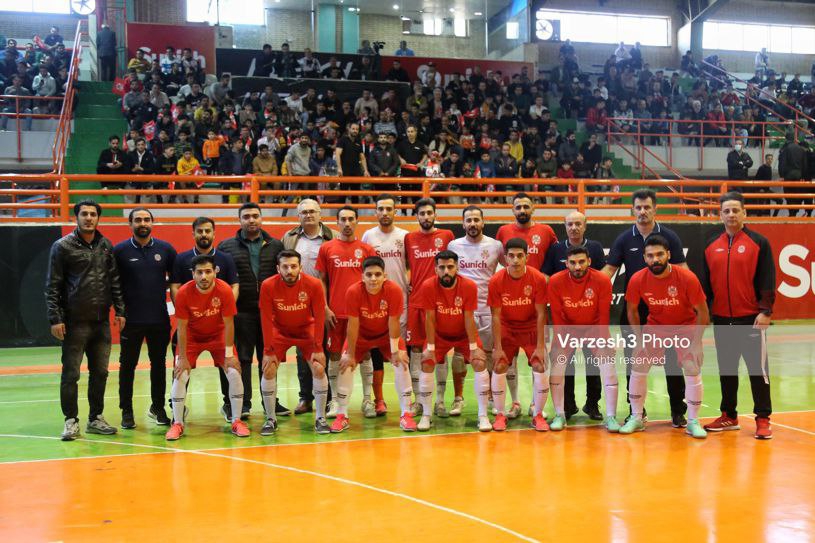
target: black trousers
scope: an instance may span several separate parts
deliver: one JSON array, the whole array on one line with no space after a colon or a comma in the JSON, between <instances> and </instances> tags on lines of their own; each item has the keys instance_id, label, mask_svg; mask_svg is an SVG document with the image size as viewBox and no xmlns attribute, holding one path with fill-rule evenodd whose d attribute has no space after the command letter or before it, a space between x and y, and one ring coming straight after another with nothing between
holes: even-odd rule
<instances>
[{"instance_id":1,"label":"black trousers","mask_svg":"<svg viewBox=\"0 0 815 543\"><path fill-rule=\"evenodd\" d=\"M93 420L103 413L105 393L111 345L110 322L106 319L102 321L82 321L66 323L66 332L62 345L60 395L61 407L65 419L78 418L78 382L80 378L80 366L84 356L87 356L89 375L88 388L89 420Z\"/></svg>"},{"instance_id":2,"label":"black trousers","mask_svg":"<svg viewBox=\"0 0 815 543\"><path fill-rule=\"evenodd\" d=\"M596 406L601 399L602 389L599 367L594 364L584 364L586 375L586 405ZM567 412L577 410L575 394L575 378L576 368L574 362L574 356L566 368L564 384L564 408ZM593 356L590 350L588 349L584 350L584 357Z\"/></svg>"},{"instance_id":3,"label":"black trousers","mask_svg":"<svg viewBox=\"0 0 815 543\"><path fill-rule=\"evenodd\" d=\"M121 410L133 411L133 388L135 377L135 370L138 363L142 345L146 341L150 364L151 406L158 408L163 407L166 388L166 358L167 348L170 341L170 323L160 324L135 324L127 323L121 334L120 340L119 405Z\"/></svg>"},{"instance_id":4,"label":"black trousers","mask_svg":"<svg viewBox=\"0 0 815 543\"><path fill-rule=\"evenodd\" d=\"M685 385L683 373L679 366L676 351L672 349L666 349L664 371L672 416L684 415L688 409L684 402L685 392ZM632 333L627 316L627 304L622 302L621 331L624 336ZM641 323L646 323L648 312L647 306L641 303L638 307L638 311ZM627 392L630 388L631 365L626 363L626 370ZM633 350L627 347L623 350L629 359L633 356ZM630 400L627 393L626 399L630 405Z\"/></svg>"},{"instance_id":5,"label":"black trousers","mask_svg":"<svg viewBox=\"0 0 815 543\"><path fill-rule=\"evenodd\" d=\"M100 72L100 81L112 81L115 79L116 57L114 56L99 56Z\"/></svg>"},{"instance_id":6,"label":"black trousers","mask_svg":"<svg viewBox=\"0 0 815 543\"><path fill-rule=\"evenodd\" d=\"M252 395L252 383L251 366L255 355L258 361L258 387L263 373L261 361L263 356L264 346L260 314L256 313L239 312L234 318L235 334L235 345L239 362L241 366L241 371L244 388L244 409L251 409ZM221 370L221 386L222 392L227 391L224 395L225 404L228 400L228 382L225 373Z\"/></svg>"},{"instance_id":7,"label":"black trousers","mask_svg":"<svg viewBox=\"0 0 815 543\"><path fill-rule=\"evenodd\" d=\"M784 187L784 193L789 194L805 194L813 192L813 189L809 187ZM811 205L813 202L811 198L791 198L787 200L787 204L793 206L798 205L802 206L807 205ZM802 207L789 210L791 217L795 217L800 210L804 210L804 216L808 216L811 214L811 210ZM803 183L808 181L802 181Z\"/></svg>"},{"instance_id":8,"label":"black trousers","mask_svg":"<svg viewBox=\"0 0 815 543\"><path fill-rule=\"evenodd\" d=\"M738 374L740 358L743 358L747 367L754 405L754 414L760 417L769 417L772 412L769 377L765 380L762 355L764 339L761 331L752 328L756 315L746 317L732 318L713 316L714 336L718 362L722 399L719 409L733 419L738 415L737 406L739 379Z\"/></svg>"}]
</instances>

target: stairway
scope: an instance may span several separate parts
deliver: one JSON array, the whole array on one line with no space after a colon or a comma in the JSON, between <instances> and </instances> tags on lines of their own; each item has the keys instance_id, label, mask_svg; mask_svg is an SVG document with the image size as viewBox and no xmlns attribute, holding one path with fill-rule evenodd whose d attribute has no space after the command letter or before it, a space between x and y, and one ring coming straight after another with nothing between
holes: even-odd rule
<instances>
[{"instance_id":1,"label":"stairway","mask_svg":"<svg viewBox=\"0 0 815 543\"><path fill-rule=\"evenodd\" d=\"M117 102L117 96L112 94L112 82L92 82L82 81L78 101L74 113L74 130L69 142L65 158L65 173L95 174L97 162L100 152L108 146L108 138L112 135L124 136L128 126L121 113L121 109ZM99 203L124 203L123 197L116 195L94 197ZM78 189L98 189L101 185L97 182L74 182L71 187ZM73 197L72 201L82 199L82 197ZM124 140L120 146L124 147Z\"/></svg>"}]
</instances>

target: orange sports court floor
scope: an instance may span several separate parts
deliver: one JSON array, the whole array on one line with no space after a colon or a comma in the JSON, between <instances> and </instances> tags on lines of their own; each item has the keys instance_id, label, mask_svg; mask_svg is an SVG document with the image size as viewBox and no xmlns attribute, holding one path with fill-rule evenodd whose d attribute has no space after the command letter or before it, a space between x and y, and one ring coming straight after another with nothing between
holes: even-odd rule
<instances>
[{"instance_id":1,"label":"orange sports court floor","mask_svg":"<svg viewBox=\"0 0 815 543\"><path fill-rule=\"evenodd\" d=\"M149 372L137 371L135 394L138 427L109 437L86 434L85 374L80 383L81 441L61 443L62 418L59 406L59 351L54 348L4 349L0 363L0 542L105 541L230 541L266 538L278 541L557 541L806 542L815 540L815 352L811 339L772 341L781 326L770 333L774 440L754 440L749 383L742 379L739 396L742 429L694 440L671 426L662 370L651 371L647 404L650 421L645 432L627 436L608 434L580 412L563 433L537 433L528 428L528 416L510 422L509 432L481 434L476 431L476 407L470 378L465 384L467 406L462 417L437 419L429 433L404 435L398 428L397 404L389 372L384 389L391 412L384 418L364 419L358 409L361 396L357 377L351 404L351 429L339 435L314 436L312 414L281 418L277 436L261 437L258 432L262 419L257 389L250 426L254 433L249 439L234 438L219 413L218 373L205 361L193 372L188 399L190 410L185 438L170 444L162 438L166 428L153 425L144 415L149 403ZM718 416L719 390L714 348L706 346L704 419ZM298 400L295 364L284 365L278 378L281 402L292 408ZM120 421L116 364L112 362L106 397L106 419L116 426ZM520 383L522 405L531 399L529 371L524 363ZM581 369L577 381L578 406L585 396ZM623 419L628 410L621 390L618 412ZM452 383L448 383L447 402L452 401Z\"/></svg>"}]
</instances>

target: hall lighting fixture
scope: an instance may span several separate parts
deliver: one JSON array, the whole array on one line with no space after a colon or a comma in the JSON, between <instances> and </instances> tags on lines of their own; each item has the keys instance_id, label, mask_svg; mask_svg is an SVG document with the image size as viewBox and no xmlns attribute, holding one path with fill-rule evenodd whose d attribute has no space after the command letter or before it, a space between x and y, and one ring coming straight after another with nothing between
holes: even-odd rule
<instances>
[{"instance_id":1,"label":"hall lighting fixture","mask_svg":"<svg viewBox=\"0 0 815 543\"><path fill-rule=\"evenodd\" d=\"M400 8L401 7L397 4L395 4L391 7L395 10L399 10Z\"/></svg>"},{"instance_id":2,"label":"hall lighting fixture","mask_svg":"<svg viewBox=\"0 0 815 543\"><path fill-rule=\"evenodd\" d=\"M477 16L481 16L484 14L481 12L474 12L474 15Z\"/></svg>"},{"instance_id":3,"label":"hall lighting fixture","mask_svg":"<svg viewBox=\"0 0 815 543\"><path fill-rule=\"evenodd\" d=\"M455 8L449 8L449 12L451 13L455 13Z\"/></svg>"}]
</instances>

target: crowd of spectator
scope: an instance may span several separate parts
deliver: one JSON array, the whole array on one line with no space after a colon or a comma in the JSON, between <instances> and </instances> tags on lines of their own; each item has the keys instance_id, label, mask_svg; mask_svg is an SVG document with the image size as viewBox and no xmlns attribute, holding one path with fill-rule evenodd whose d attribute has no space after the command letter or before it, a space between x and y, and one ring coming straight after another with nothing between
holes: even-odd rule
<instances>
[{"instance_id":1,"label":"crowd of spectator","mask_svg":"<svg viewBox=\"0 0 815 543\"><path fill-rule=\"evenodd\" d=\"M44 40L36 36L21 49L15 40L0 36L0 40L5 46L0 64L0 88L4 89L2 94L6 96L26 96L55 97L64 96L67 89L71 56L57 27L52 27ZM5 98L0 105L3 113L12 114L19 113L32 114L54 114L59 112L62 104L60 100L38 100ZM23 117L20 124L24 130L30 130L32 125L32 117ZM6 130L11 115L2 115L0 119L0 130Z\"/></svg>"}]
</instances>

